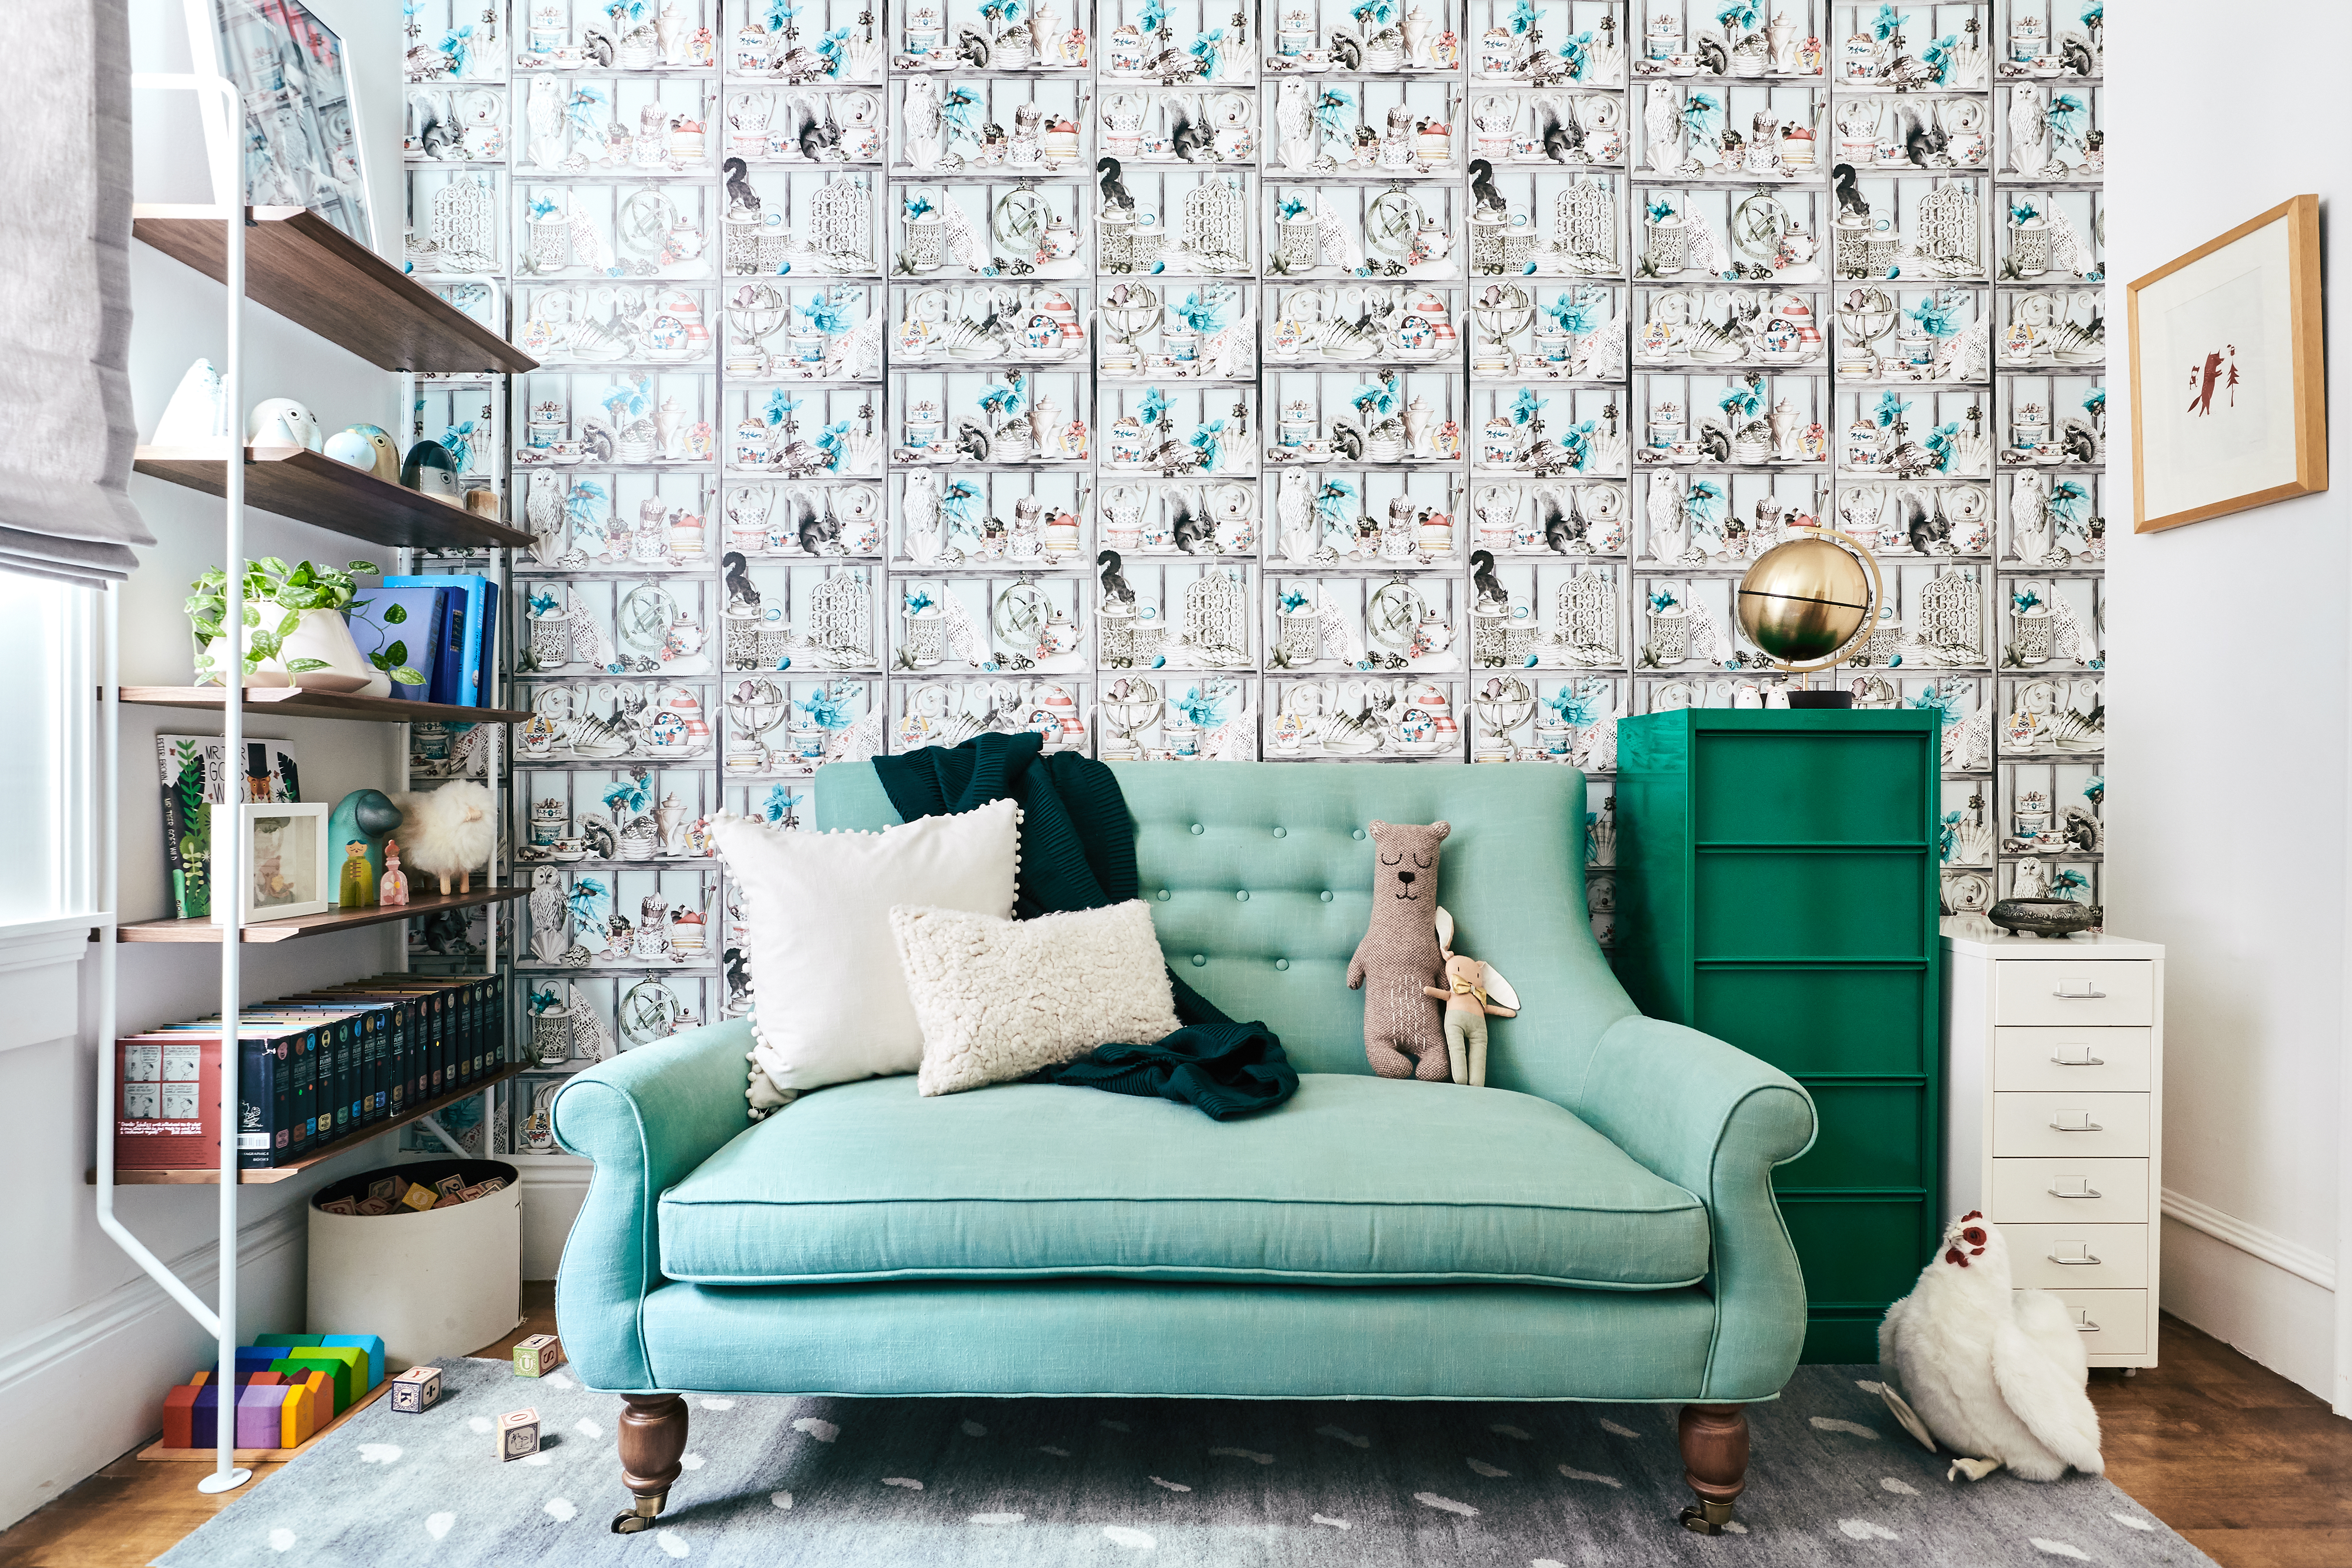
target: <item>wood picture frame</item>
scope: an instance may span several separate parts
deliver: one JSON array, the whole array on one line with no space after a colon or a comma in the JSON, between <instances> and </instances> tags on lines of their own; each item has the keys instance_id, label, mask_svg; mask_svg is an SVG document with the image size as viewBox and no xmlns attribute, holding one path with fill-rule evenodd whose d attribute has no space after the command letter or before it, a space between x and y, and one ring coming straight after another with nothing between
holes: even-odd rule
<instances>
[{"instance_id":1,"label":"wood picture frame","mask_svg":"<svg viewBox=\"0 0 2352 1568\"><path fill-rule=\"evenodd\" d=\"M2318 197L2301 194L2128 284L2135 531L2145 534L2327 489L2324 331ZM2184 371L2190 401L2178 412Z\"/></svg>"}]
</instances>

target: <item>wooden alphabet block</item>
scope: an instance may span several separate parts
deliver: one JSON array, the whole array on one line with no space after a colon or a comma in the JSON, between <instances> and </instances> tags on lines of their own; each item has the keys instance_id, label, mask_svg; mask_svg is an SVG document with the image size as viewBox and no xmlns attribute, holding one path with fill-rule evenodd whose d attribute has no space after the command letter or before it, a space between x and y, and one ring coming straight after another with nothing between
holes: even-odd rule
<instances>
[{"instance_id":1,"label":"wooden alphabet block","mask_svg":"<svg viewBox=\"0 0 2352 1568\"><path fill-rule=\"evenodd\" d=\"M344 1197L324 1202L319 1205L321 1211L344 1216L355 1216L359 1213L357 1203L352 1198Z\"/></svg>"},{"instance_id":2,"label":"wooden alphabet block","mask_svg":"<svg viewBox=\"0 0 2352 1568\"><path fill-rule=\"evenodd\" d=\"M400 1178L386 1176L371 1182L368 1191L368 1197L383 1200L388 1205L396 1199Z\"/></svg>"},{"instance_id":3,"label":"wooden alphabet block","mask_svg":"<svg viewBox=\"0 0 2352 1568\"><path fill-rule=\"evenodd\" d=\"M389 1397L393 1410L403 1413L422 1413L436 1403L441 1394L441 1372L436 1367L419 1363L394 1374Z\"/></svg>"},{"instance_id":4,"label":"wooden alphabet block","mask_svg":"<svg viewBox=\"0 0 2352 1568\"><path fill-rule=\"evenodd\" d=\"M542 1377L563 1363L563 1353L557 1335L539 1334L525 1338L513 1348L513 1363L516 1376Z\"/></svg>"},{"instance_id":5,"label":"wooden alphabet block","mask_svg":"<svg viewBox=\"0 0 2352 1568\"><path fill-rule=\"evenodd\" d=\"M419 1212L430 1210L438 1200L439 1195L434 1189L416 1184L411 1184L403 1194L399 1201L402 1205Z\"/></svg>"},{"instance_id":6,"label":"wooden alphabet block","mask_svg":"<svg viewBox=\"0 0 2352 1568\"><path fill-rule=\"evenodd\" d=\"M502 1462L527 1457L538 1451L540 1441L540 1419L534 1407L502 1414L499 1418L497 1430L498 1452Z\"/></svg>"}]
</instances>

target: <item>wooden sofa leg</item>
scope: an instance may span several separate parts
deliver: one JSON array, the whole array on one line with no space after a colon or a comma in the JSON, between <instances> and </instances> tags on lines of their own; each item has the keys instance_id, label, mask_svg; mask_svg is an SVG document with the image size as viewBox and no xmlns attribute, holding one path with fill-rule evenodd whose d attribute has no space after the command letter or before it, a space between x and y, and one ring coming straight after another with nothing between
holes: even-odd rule
<instances>
[{"instance_id":1,"label":"wooden sofa leg","mask_svg":"<svg viewBox=\"0 0 2352 1568\"><path fill-rule=\"evenodd\" d=\"M688 1430L688 1413L683 1399L675 1394L624 1394L625 1407L619 1419L618 1440L624 1483L635 1498L635 1509L615 1515L611 1527L615 1533L633 1533L648 1530L666 1505L669 1488L680 1475Z\"/></svg>"},{"instance_id":2,"label":"wooden sofa leg","mask_svg":"<svg viewBox=\"0 0 2352 1568\"><path fill-rule=\"evenodd\" d=\"M1743 1406L1727 1405L1685 1405L1680 1411L1678 1425L1679 1446L1686 1467L1686 1481L1699 1500L1683 1510L1680 1521L1690 1531L1708 1535L1720 1534L1732 1519L1733 1502L1743 1492L1749 1452L1748 1422Z\"/></svg>"}]
</instances>

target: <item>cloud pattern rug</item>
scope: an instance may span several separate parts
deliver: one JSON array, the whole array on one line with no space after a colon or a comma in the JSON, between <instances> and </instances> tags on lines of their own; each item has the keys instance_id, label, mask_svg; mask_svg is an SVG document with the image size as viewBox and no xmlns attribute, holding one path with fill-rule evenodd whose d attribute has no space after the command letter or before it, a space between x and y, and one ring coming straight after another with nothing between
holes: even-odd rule
<instances>
[{"instance_id":1,"label":"cloud pattern rug","mask_svg":"<svg viewBox=\"0 0 2352 1568\"><path fill-rule=\"evenodd\" d=\"M2104 1479L1946 1481L1949 1456L1931 1456L1898 1428L1874 1393L1875 1367L1803 1366L1780 1402L1750 1407L1753 1458L1735 1533L1700 1538L1672 1522L1686 1500L1671 1405L1194 1401L1157 1399L869 1399L693 1396L686 1467L657 1530L625 1538L607 1527L629 1500L618 1479L615 1397L585 1391L566 1372L527 1381L500 1361L451 1360L437 1407L411 1416L378 1402L156 1560L164 1568L257 1564L379 1568L517 1568L581 1564L761 1568L1055 1568L1066 1564L1266 1568L1573 1568L1696 1563L1782 1568L1845 1563L1967 1568L2189 1565L2211 1562ZM495 1417L529 1405L541 1414L546 1447L523 1461L496 1458Z\"/></svg>"}]
</instances>

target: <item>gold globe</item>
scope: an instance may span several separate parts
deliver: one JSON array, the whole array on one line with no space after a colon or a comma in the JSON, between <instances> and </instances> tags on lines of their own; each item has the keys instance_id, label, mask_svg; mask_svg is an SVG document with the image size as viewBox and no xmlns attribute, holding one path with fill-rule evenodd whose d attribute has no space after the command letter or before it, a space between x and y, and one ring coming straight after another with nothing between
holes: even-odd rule
<instances>
[{"instance_id":1,"label":"gold globe","mask_svg":"<svg viewBox=\"0 0 2352 1568\"><path fill-rule=\"evenodd\" d=\"M1775 546L1758 558L1742 578L1737 595L1737 615L1742 630L1759 648L1785 666L1826 660L1851 641L1875 612L1874 584L1860 558L1825 538L1794 539Z\"/></svg>"}]
</instances>

